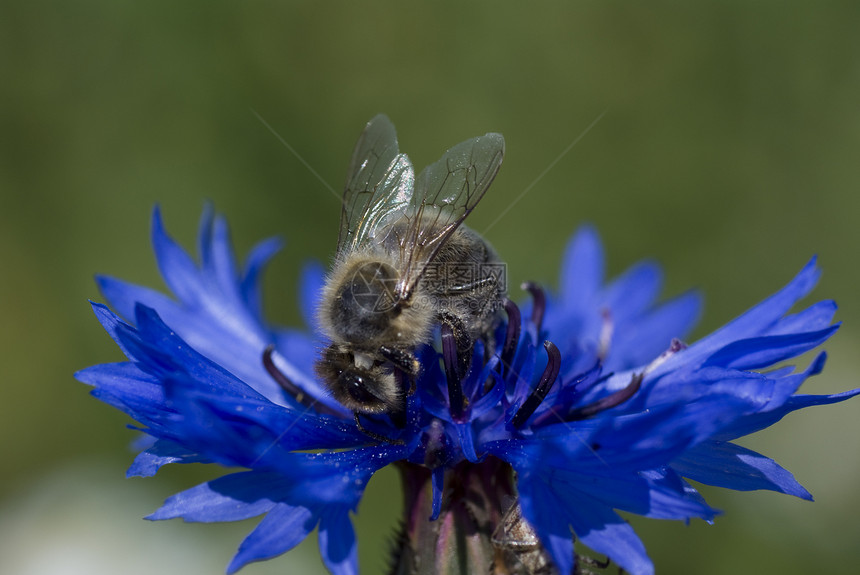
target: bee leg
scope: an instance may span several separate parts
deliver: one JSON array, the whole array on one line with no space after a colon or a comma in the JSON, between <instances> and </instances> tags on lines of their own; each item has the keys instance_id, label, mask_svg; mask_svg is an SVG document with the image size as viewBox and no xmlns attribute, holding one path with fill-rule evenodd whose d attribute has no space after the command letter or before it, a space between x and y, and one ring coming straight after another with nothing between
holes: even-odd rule
<instances>
[{"instance_id":1,"label":"bee leg","mask_svg":"<svg viewBox=\"0 0 860 575\"><path fill-rule=\"evenodd\" d=\"M608 556L603 562L596 559L586 556L577 554L575 558L574 575L598 575L587 567L594 567L601 570L607 569L611 562ZM623 571L619 566L619 573L623 573Z\"/></svg>"},{"instance_id":2,"label":"bee leg","mask_svg":"<svg viewBox=\"0 0 860 575\"><path fill-rule=\"evenodd\" d=\"M404 394L404 400L401 408L389 413L389 416L392 422L397 428L401 429L406 426L406 404L405 397L413 395L416 391L415 380L420 370L420 364L414 354L400 349L392 348L388 346L380 346L379 353L396 367L395 376L402 393ZM409 383L408 388L406 383L407 379Z\"/></svg>"},{"instance_id":3,"label":"bee leg","mask_svg":"<svg viewBox=\"0 0 860 575\"><path fill-rule=\"evenodd\" d=\"M392 364L399 370L406 375L413 377L417 376L420 370L420 364L415 355L407 351L383 345L379 349L379 354Z\"/></svg>"},{"instance_id":4,"label":"bee leg","mask_svg":"<svg viewBox=\"0 0 860 575\"><path fill-rule=\"evenodd\" d=\"M405 443L403 440L390 438L367 429L361 424L359 412L354 412L354 420L358 429L367 436L381 443L387 443L397 445L404 445Z\"/></svg>"}]
</instances>

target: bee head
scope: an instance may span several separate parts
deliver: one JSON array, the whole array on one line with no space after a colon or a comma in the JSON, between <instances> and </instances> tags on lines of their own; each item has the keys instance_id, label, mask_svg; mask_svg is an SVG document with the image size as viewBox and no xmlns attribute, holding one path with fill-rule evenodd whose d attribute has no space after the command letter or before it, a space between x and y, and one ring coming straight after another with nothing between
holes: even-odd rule
<instances>
[{"instance_id":1,"label":"bee head","mask_svg":"<svg viewBox=\"0 0 860 575\"><path fill-rule=\"evenodd\" d=\"M373 360L368 364L356 365L354 351L333 345L326 348L316 366L317 373L326 384L332 396L345 407L351 411L370 414L394 412L401 409L403 400L401 391L391 367L378 360Z\"/></svg>"}]
</instances>

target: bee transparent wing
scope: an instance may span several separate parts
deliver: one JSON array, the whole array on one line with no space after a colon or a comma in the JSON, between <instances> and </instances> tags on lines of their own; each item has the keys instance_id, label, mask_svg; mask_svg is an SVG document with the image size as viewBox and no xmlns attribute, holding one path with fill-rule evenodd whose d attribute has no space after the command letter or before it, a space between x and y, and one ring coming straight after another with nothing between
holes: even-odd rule
<instances>
[{"instance_id":1,"label":"bee transparent wing","mask_svg":"<svg viewBox=\"0 0 860 575\"><path fill-rule=\"evenodd\" d=\"M386 116L380 114L368 122L357 143L352 155L342 202L342 217L337 249L338 253L358 247L370 241L382 242L382 238L377 237L383 230L387 230L391 223L403 217L409 207L414 185L414 172L407 155L399 153L395 128Z\"/></svg>"},{"instance_id":2,"label":"bee transparent wing","mask_svg":"<svg viewBox=\"0 0 860 575\"><path fill-rule=\"evenodd\" d=\"M398 289L401 298L408 299L429 264L436 256L440 249L479 202L497 173L504 155L504 139L500 134L490 133L463 142L448 150L438 161L424 169L415 181L415 190L408 211L404 216L408 221L403 237L399 237L402 278Z\"/></svg>"}]
</instances>

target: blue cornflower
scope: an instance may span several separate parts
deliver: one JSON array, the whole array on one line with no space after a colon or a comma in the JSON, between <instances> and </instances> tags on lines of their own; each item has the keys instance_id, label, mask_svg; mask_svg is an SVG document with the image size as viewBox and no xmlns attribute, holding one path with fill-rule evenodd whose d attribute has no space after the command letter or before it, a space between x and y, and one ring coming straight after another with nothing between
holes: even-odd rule
<instances>
[{"instance_id":1,"label":"blue cornflower","mask_svg":"<svg viewBox=\"0 0 860 575\"><path fill-rule=\"evenodd\" d=\"M510 300L489 361L478 341L466 378L455 377L456 350L449 345L425 346L418 353L423 369L407 402L406 421L396 425L386 416L365 417L363 433L349 411L334 401L314 374L314 362L324 343L312 333L272 326L261 315L260 275L281 244L273 239L254 247L241 271L234 256L225 220L206 210L201 221L197 263L166 234L158 209L153 216L152 241L162 276L175 297L105 276L97 280L112 309L94 302L96 316L130 361L89 367L76 374L99 398L138 421L147 440L128 471L129 476L152 476L163 464L200 462L245 468L175 495L148 518L211 522L265 516L243 542L227 571L232 573L249 562L271 558L292 548L318 526L321 558L333 574L357 573L357 544L349 513L355 510L371 475L393 463L403 472L407 513L394 561L408 570L419 555L424 563L468 562L459 571L488 572L494 567L571 572L576 560L572 534L634 575L653 573L653 567L640 540L616 509L655 518L712 520L717 514L686 480L738 490L768 489L810 499L809 493L775 461L731 442L774 423L793 410L846 400L860 390L831 395L796 394L804 380L822 370L826 354L820 353L803 372L773 365L818 347L836 331L834 302L823 301L788 316L789 309L812 289L819 275L813 259L786 287L714 333L689 346L681 341L698 317L699 297L692 293L657 305L661 271L652 263L639 264L604 286L602 249L595 230L586 227L574 237L565 256L560 290L550 294L529 283L532 300L522 311ZM325 276L318 265L305 269L299 296L309 326Z\"/></svg>"}]
</instances>

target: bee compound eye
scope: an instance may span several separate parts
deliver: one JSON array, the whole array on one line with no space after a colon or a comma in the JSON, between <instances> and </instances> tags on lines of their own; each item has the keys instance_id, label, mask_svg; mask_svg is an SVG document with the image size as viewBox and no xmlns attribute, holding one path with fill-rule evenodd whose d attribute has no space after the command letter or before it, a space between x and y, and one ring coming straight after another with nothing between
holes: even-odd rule
<instances>
[{"instance_id":1,"label":"bee compound eye","mask_svg":"<svg viewBox=\"0 0 860 575\"><path fill-rule=\"evenodd\" d=\"M368 404L376 399L369 391L367 387L365 378L360 374L350 371L343 371L339 377L341 385L354 400L362 404Z\"/></svg>"}]
</instances>

